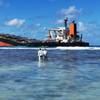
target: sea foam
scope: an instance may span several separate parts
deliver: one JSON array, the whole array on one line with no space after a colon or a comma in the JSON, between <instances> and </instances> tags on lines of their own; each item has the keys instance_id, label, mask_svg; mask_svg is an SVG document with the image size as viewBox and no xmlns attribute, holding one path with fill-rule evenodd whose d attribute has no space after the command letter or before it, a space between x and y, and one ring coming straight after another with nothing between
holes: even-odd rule
<instances>
[{"instance_id":1,"label":"sea foam","mask_svg":"<svg viewBox=\"0 0 100 100\"><path fill-rule=\"evenodd\" d=\"M100 50L100 47L57 47L53 48L46 48L48 50L57 50L55 49L60 50ZM31 47L0 47L0 49L26 49L30 50L28 49L38 50L40 48L44 48L46 47L37 47L39 48Z\"/></svg>"}]
</instances>

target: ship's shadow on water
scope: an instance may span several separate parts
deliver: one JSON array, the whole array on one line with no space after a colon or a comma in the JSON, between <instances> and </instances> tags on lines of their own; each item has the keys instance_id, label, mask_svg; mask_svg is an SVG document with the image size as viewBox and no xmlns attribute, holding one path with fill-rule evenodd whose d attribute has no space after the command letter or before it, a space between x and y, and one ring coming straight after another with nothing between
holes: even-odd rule
<instances>
[{"instance_id":1,"label":"ship's shadow on water","mask_svg":"<svg viewBox=\"0 0 100 100\"><path fill-rule=\"evenodd\" d=\"M48 50L48 59L44 61L38 61L38 57L37 54L38 50L26 49L28 50L20 49L9 50L5 49L7 50L0 50L0 100L85 100L89 99L94 100L99 100L100 96L99 94L100 92L100 66L99 68L100 62L100 51L89 51L83 50L85 51L79 50L72 50L74 51L68 50Z\"/></svg>"}]
</instances>

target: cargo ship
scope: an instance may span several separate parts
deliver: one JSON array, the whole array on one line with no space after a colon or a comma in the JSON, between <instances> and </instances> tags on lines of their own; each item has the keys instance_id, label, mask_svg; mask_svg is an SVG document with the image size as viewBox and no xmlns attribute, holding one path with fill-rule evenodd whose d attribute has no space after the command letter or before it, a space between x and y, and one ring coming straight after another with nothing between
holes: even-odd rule
<instances>
[{"instance_id":1,"label":"cargo ship","mask_svg":"<svg viewBox=\"0 0 100 100\"><path fill-rule=\"evenodd\" d=\"M76 25L75 21L72 21L68 26L68 19L67 17L64 21L64 27L62 27L51 29L48 30L48 38L45 40L43 40L29 39L22 37L13 35L5 34L0 34L0 46L20 46L35 47L56 47L60 46L64 47L69 46L89 46L89 43L88 42L84 42L82 38L82 35L78 35L77 27L77 23Z\"/></svg>"}]
</instances>

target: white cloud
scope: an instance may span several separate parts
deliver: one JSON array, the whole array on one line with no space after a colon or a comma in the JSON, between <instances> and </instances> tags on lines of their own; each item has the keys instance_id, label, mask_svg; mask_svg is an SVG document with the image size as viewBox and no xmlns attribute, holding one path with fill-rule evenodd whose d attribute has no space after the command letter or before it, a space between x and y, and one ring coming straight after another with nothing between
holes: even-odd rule
<instances>
[{"instance_id":1,"label":"white cloud","mask_svg":"<svg viewBox=\"0 0 100 100\"><path fill-rule=\"evenodd\" d=\"M5 21L5 25L12 26L20 26L24 24L25 22L25 20L23 19L19 19L15 18L15 19L10 20L6 22Z\"/></svg>"},{"instance_id":2,"label":"white cloud","mask_svg":"<svg viewBox=\"0 0 100 100\"><path fill-rule=\"evenodd\" d=\"M36 26L39 27L42 25L39 23L37 23Z\"/></svg>"},{"instance_id":3,"label":"white cloud","mask_svg":"<svg viewBox=\"0 0 100 100\"><path fill-rule=\"evenodd\" d=\"M82 10L80 9L78 9L74 6L70 6L70 7L66 9L62 9L60 13L62 14L60 15L70 18L75 18L80 15L80 14Z\"/></svg>"},{"instance_id":4,"label":"white cloud","mask_svg":"<svg viewBox=\"0 0 100 100\"><path fill-rule=\"evenodd\" d=\"M87 29L86 25L82 22L78 22L78 31L81 32L85 32Z\"/></svg>"},{"instance_id":5,"label":"white cloud","mask_svg":"<svg viewBox=\"0 0 100 100\"><path fill-rule=\"evenodd\" d=\"M100 44L100 40L99 42L100 38L99 40L100 36L100 33L99 35L100 31L100 24L96 22L97 23L93 22L94 23L90 22L78 22L79 27L78 25L78 31L81 32L82 32L84 40L90 41L88 42L93 45L93 44L98 45L96 44Z\"/></svg>"},{"instance_id":6,"label":"white cloud","mask_svg":"<svg viewBox=\"0 0 100 100\"><path fill-rule=\"evenodd\" d=\"M64 20L60 19L56 21L57 24L61 24L64 23Z\"/></svg>"},{"instance_id":7,"label":"white cloud","mask_svg":"<svg viewBox=\"0 0 100 100\"><path fill-rule=\"evenodd\" d=\"M2 1L4 0L0 0L0 6L2 6L4 2Z\"/></svg>"},{"instance_id":8,"label":"white cloud","mask_svg":"<svg viewBox=\"0 0 100 100\"><path fill-rule=\"evenodd\" d=\"M5 7L9 7L10 5L10 3L6 0L0 0L0 7L5 6Z\"/></svg>"}]
</instances>

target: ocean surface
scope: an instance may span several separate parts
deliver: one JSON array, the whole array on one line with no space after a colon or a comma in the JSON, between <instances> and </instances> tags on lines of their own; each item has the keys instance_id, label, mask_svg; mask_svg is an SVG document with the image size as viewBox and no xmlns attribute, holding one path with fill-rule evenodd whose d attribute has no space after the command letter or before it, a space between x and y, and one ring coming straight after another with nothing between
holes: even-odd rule
<instances>
[{"instance_id":1,"label":"ocean surface","mask_svg":"<svg viewBox=\"0 0 100 100\"><path fill-rule=\"evenodd\" d=\"M58 47L60 48L48 48L48 59L45 61L38 61L37 53L38 49L39 48L0 48L0 100L100 100L100 52L99 48L93 48L95 47L87 48L71 48L67 49Z\"/></svg>"}]
</instances>

